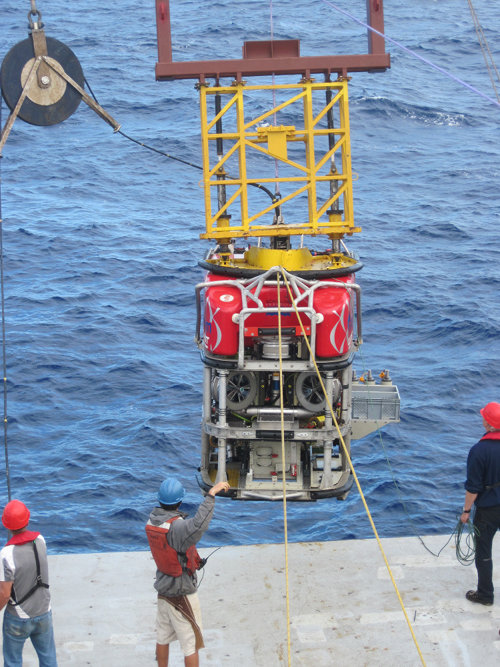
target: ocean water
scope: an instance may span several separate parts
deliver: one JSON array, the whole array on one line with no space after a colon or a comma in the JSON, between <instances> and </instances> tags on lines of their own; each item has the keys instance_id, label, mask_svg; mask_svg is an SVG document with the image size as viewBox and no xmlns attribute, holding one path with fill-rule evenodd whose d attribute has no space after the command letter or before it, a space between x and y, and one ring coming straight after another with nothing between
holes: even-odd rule
<instances>
[{"instance_id":1,"label":"ocean water","mask_svg":"<svg viewBox=\"0 0 500 667\"><path fill-rule=\"evenodd\" d=\"M144 524L161 480L170 473L181 477L188 491L186 506L192 512L201 498L195 477L199 459L202 366L193 339L195 324L194 285L203 278L197 263L205 254L203 203L198 171L126 141L83 104L63 124L42 128L16 121L1 160L8 419L7 438L12 494L31 506L34 526L43 532L53 553L146 549ZM353 74L350 87L355 220L364 230L349 242L366 267L357 277L363 289L364 344L356 359L356 371L389 369L401 393L401 422L352 445L352 459L381 537L452 533L462 501L467 450L482 434L478 409L491 400L500 400L499 108L391 43L392 68L383 74ZM131 137L182 158L200 164L198 98L192 81L155 82L156 34L154 0L71 5L61 0L37 0L47 34L72 48L97 99ZM494 98L467 4L453 0L385 0L385 33L425 58ZM270 4L259 0L204 2L171 0L174 59L239 58L243 40L270 38ZM301 38L301 54L365 52L366 31L322 0L273 0L273 32L276 39ZM365 538L372 534L359 494L354 489L346 500L288 505L288 532L290 541ZM284 534L281 503L242 503L220 500L203 545L279 542ZM0 11L0 57L26 36L29 2L2 0ZM474 5L496 62L500 56L500 7L486 0L475 0ZM339 0L335 4L365 20L365 1ZM7 501L4 459L0 463L0 503Z\"/></svg>"}]
</instances>

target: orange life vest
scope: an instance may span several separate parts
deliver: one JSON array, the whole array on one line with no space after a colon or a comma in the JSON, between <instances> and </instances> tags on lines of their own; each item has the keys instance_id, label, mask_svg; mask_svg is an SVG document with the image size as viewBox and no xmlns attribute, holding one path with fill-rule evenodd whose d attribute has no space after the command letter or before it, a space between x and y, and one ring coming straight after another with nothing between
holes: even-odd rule
<instances>
[{"instance_id":1,"label":"orange life vest","mask_svg":"<svg viewBox=\"0 0 500 667\"><path fill-rule=\"evenodd\" d=\"M173 577L179 577L182 573L184 569L192 576L195 571L203 567L204 562L199 555L195 546L191 545L183 555L187 558L187 564L183 567L179 559L179 553L167 542L167 535L170 529L172 522L181 517L174 517L165 522L169 526L155 526L148 523L145 528L150 548L155 562L158 569L163 573Z\"/></svg>"}]
</instances>

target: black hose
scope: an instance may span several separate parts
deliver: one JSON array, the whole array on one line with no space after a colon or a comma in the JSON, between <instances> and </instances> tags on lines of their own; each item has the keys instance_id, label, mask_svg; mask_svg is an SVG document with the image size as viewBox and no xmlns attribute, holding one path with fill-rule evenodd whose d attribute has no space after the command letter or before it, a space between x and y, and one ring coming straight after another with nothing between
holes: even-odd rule
<instances>
[{"instance_id":1,"label":"black hose","mask_svg":"<svg viewBox=\"0 0 500 667\"><path fill-rule=\"evenodd\" d=\"M203 171L203 167L187 160L170 154L146 144L128 135L119 129L117 132L127 139L147 149L159 154L197 169ZM248 183L252 186L264 191L271 199L274 204L280 199L279 195L273 194L269 189L262 185L257 183ZM85 79L85 83L90 93L97 104L99 103L95 95L86 78ZM232 178L229 174L228 179Z\"/></svg>"}]
</instances>

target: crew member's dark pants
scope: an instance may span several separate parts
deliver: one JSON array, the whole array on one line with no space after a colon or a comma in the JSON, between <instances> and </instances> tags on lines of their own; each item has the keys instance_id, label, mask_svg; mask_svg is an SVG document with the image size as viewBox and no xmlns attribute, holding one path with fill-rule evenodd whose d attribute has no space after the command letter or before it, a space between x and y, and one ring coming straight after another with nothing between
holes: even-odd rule
<instances>
[{"instance_id":1,"label":"crew member's dark pants","mask_svg":"<svg viewBox=\"0 0 500 667\"><path fill-rule=\"evenodd\" d=\"M493 570L492 553L492 543L496 532L500 527L500 506L492 506L494 507L476 508L474 520L474 526L478 529L479 533L476 539L476 548L475 561L478 577L478 583L477 590L479 595L484 598L493 601L494 593L494 589L492 579Z\"/></svg>"}]
</instances>

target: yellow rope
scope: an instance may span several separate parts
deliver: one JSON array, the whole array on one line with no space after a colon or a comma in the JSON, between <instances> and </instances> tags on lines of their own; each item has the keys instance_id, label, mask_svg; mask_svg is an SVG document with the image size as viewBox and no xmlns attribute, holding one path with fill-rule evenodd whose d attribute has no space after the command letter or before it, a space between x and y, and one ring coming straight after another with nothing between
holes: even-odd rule
<instances>
[{"instance_id":1,"label":"yellow rope","mask_svg":"<svg viewBox=\"0 0 500 667\"><path fill-rule=\"evenodd\" d=\"M382 555L388 572L400 604L421 661L424 666L426 664L399 591L387 558L365 498L351 459L341 433L339 425L324 384L306 333L285 273L281 266L281 271L292 303L294 308L307 346L312 360L328 406L334 422L346 458L362 501L365 510ZM278 300L278 309L281 306Z\"/></svg>"},{"instance_id":2,"label":"yellow rope","mask_svg":"<svg viewBox=\"0 0 500 667\"><path fill-rule=\"evenodd\" d=\"M284 423L283 379L282 352L281 323L280 281L279 273L277 273L277 293L278 315L278 335L279 357L279 376L280 398L281 424L282 469L283 503L284 525L285 563L286 594L287 641L288 659L288 666L290 667L291 663L291 647L290 624L290 608L289 585L288 548L287 517L286 490L285 461L285 446Z\"/></svg>"}]
</instances>

